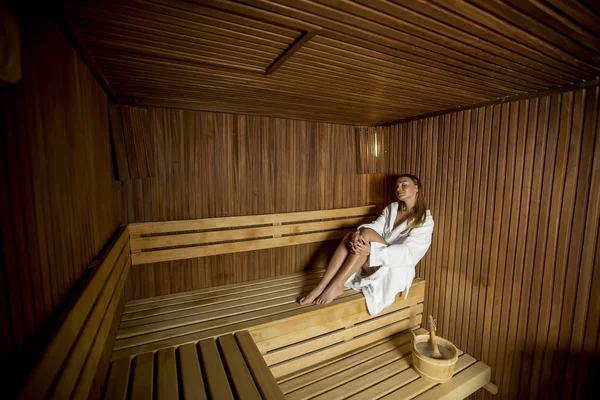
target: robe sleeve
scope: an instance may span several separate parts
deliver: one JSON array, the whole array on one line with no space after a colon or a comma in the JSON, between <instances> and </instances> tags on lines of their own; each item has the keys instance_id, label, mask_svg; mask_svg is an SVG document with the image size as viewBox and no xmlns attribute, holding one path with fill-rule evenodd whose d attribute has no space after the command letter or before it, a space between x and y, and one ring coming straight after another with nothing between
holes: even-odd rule
<instances>
[{"instance_id":1,"label":"robe sleeve","mask_svg":"<svg viewBox=\"0 0 600 400\"><path fill-rule=\"evenodd\" d=\"M357 229L359 232L361 229L368 228L375 230L379 235L383 236L384 227L386 223L390 217L391 211L391 205L388 205L382 212L378 218L372 222L367 224L360 225Z\"/></svg>"},{"instance_id":2,"label":"robe sleeve","mask_svg":"<svg viewBox=\"0 0 600 400\"><path fill-rule=\"evenodd\" d=\"M374 242L371 243L370 266L379 266L395 268L404 267L413 267L423 258L431 244L432 235L434 224L433 219L429 213L424 224L411 230L401 243L397 244L386 245Z\"/></svg>"}]
</instances>

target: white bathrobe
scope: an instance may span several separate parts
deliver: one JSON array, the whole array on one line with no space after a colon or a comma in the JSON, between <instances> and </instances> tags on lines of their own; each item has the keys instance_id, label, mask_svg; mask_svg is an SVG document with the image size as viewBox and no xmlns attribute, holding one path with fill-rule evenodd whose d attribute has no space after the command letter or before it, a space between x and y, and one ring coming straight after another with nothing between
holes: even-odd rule
<instances>
[{"instance_id":1,"label":"white bathrobe","mask_svg":"<svg viewBox=\"0 0 600 400\"><path fill-rule=\"evenodd\" d=\"M393 303L397 294L403 291L405 299L415 276L415 266L425 255L431 243L434 222L429 210L426 211L426 219L424 224L407 232L403 233L407 226L407 221L403 222L394 229L393 225L397 215L399 203L395 202L385 208L380 216L372 223L359 226L358 229L371 228L381 235L389 245L372 242L369 263L371 267L381 266L377 271L369 276L365 276L361 268L345 282L345 286L361 292L365 295L368 312L373 316L378 314L382 310Z\"/></svg>"}]
</instances>

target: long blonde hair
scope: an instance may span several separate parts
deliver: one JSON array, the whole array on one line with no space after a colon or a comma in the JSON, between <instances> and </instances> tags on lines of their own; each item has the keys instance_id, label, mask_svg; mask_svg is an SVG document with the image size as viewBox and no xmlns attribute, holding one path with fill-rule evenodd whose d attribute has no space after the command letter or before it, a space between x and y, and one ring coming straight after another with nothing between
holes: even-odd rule
<instances>
[{"instance_id":1,"label":"long blonde hair","mask_svg":"<svg viewBox=\"0 0 600 400\"><path fill-rule=\"evenodd\" d=\"M407 218L407 227L404 232L411 230L424 224L426 217L427 206L423 192L423 188L420 181L418 177L410 174L401 174L397 179L404 177L410 178L418 189L417 193L417 197L415 205ZM399 203L399 211L406 211L406 204L400 200Z\"/></svg>"}]
</instances>

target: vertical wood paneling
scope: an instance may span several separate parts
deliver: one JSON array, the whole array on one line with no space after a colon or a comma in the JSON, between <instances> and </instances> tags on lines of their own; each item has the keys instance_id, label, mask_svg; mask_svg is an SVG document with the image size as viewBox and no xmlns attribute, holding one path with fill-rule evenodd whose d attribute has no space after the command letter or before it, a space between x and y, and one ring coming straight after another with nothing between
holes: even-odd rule
<instances>
[{"instance_id":1,"label":"vertical wood paneling","mask_svg":"<svg viewBox=\"0 0 600 400\"><path fill-rule=\"evenodd\" d=\"M119 224L119 187L114 179L107 111L107 96L66 39L50 19L40 18L20 20L23 43L23 79L19 84L0 86L2 113L0 143L1 180L0 202L2 206L1 233L3 261L0 282L3 332L2 355L9 360L15 376L27 377L26 372L35 361L53 320L65 304L90 263L99 253ZM18 379L12 379L5 387L8 393L19 384Z\"/></svg>"},{"instance_id":2,"label":"vertical wood paneling","mask_svg":"<svg viewBox=\"0 0 600 400\"><path fill-rule=\"evenodd\" d=\"M240 115L167 109L149 109L151 127L157 147L157 177L126 182L128 218L130 222L170 220L313 210L356 206L382 203L384 177L380 174L357 175L356 127L312 122ZM284 274L313 267L324 267L337 242L311 244L275 249L153 264L133 267L131 285L128 289L130 298L145 297Z\"/></svg>"},{"instance_id":3,"label":"vertical wood paneling","mask_svg":"<svg viewBox=\"0 0 600 400\"><path fill-rule=\"evenodd\" d=\"M593 331L598 332L599 317L598 312L599 305L597 301L593 301L594 295L598 291L598 286L592 286L593 276L597 277L600 272L592 267L599 264L600 256L600 251L595 250L596 258L594 265L594 243L598 234L598 227L600 223L600 198L597 194L600 181L600 140L598 140L598 115L588 111L597 109L599 101L599 91L593 91L586 97L584 128L582 151L582 169L579 179L577 191L578 195L578 202L587 202L587 210L584 205L578 204L575 211L586 210L585 214L579 211L575 226L584 227L581 250L580 259L581 268L577 269L569 265L573 278L569 292L575 291L578 295L574 303L566 304L562 316L567 320L561 323L561 336L569 337L569 319L573 320L569 353L562 356L567 358L566 372L564 364L555 366L562 374L566 373L562 396L581 395L577 390L574 394L573 389L582 387L580 378L591 368L585 357L580 354L590 354L594 352L593 346L585 347L584 337ZM574 239L572 246L577 247L578 240Z\"/></svg>"},{"instance_id":4,"label":"vertical wood paneling","mask_svg":"<svg viewBox=\"0 0 600 400\"><path fill-rule=\"evenodd\" d=\"M118 172L119 179L123 181L126 180L152 177L156 175L155 158L156 151L148 119L148 111L144 108L126 106L110 105L110 120L112 139Z\"/></svg>"},{"instance_id":5,"label":"vertical wood paneling","mask_svg":"<svg viewBox=\"0 0 600 400\"><path fill-rule=\"evenodd\" d=\"M458 112L386 127L388 146L387 168L389 173L419 172L436 224L431 248L417 270L418 276L428 279L426 309L437 318L439 333L492 367L492 380L500 389L499 398L564 398L583 397L597 377L598 339L600 328L600 308L597 294L600 289L600 196L600 146L598 118L600 86L586 89ZM490 398L489 393L481 392L476 397Z\"/></svg>"}]
</instances>

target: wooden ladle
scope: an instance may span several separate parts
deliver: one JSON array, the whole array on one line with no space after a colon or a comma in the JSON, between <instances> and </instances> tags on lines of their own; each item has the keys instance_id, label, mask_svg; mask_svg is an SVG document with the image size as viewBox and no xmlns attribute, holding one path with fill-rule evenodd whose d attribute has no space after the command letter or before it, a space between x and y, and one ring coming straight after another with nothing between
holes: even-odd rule
<instances>
[{"instance_id":1,"label":"wooden ladle","mask_svg":"<svg viewBox=\"0 0 600 400\"><path fill-rule=\"evenodd\" d=\"M429 315L428 320L429 320L430 336L431 341L433 348L433 352L431 356L433 358L439 359L443 358L443 357L438 348L436 332L436 327L432 315Z\"/></svg>"}]
</instances>

